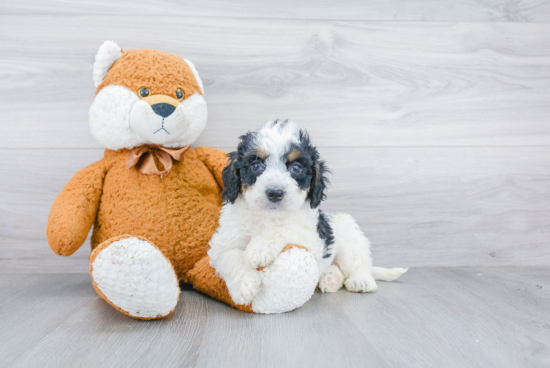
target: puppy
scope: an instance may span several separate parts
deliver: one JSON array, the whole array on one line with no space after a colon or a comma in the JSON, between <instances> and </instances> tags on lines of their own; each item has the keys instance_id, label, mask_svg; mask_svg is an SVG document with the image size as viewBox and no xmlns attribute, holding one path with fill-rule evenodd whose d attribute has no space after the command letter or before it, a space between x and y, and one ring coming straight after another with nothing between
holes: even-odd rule
<instances>
[{"instance_id":1,"label":"puppy","mask_svg":"<svg viewBox=\"0 0 550 368\"><path fill-rule=\"evenodd\" d=\"M237 151L229 153L229 164L223 171L224 190L222 194L224 201L218 228L211 240L209 254L212 265L226 283L234 303L247 305L252 301L261 288L261 280L258 268L270 265L287 244L298 244L307 248L315 257L318 263L320 277L318 287L323 292L335 292L344 285L349 292L374 292L377 287L375 280L392 281L408 270L403 268L387 269L373 266L368 241L353 218L347 214L330 215L320 210L319 205L324 200L329 171L317 150L311 143L307 133L292 122L275 120L267 123L260 129L241 136Z\"/></svg>"}]
</instances>

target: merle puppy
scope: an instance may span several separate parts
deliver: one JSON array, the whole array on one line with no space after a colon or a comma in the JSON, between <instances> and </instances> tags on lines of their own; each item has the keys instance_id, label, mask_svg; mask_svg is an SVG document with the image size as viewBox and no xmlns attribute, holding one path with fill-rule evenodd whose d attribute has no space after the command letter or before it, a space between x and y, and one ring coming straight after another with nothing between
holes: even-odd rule
<instances>
[{"instance_id":1,"label":"merle puppy","mask_svg":"<svg viewBox=\"0 0 550 368\"><path fill-rule=\"evenodd\" d=\"M222 209L218 230L211 239L209 254L212 265L226 283L233 301L238 304L249 304L261 288L261 280L258 268L270 265L287 244L298 244L307 248L316 258L319 268L319 287L322 292L335 292L344 285L349 292L374 292L377 287L375 280L392 281L408 270L404 268L387 268L373 267L368 241L353 218L348 214L331 215L321 211L318 206L325 198L329 172L316 147L312 145L307 133L292 122L275 120L267 123L260 129L241 136L237 151L229 154L230 163L223 172L224 191L223 196L225 203Z\"/></svg>"}]
</instances>

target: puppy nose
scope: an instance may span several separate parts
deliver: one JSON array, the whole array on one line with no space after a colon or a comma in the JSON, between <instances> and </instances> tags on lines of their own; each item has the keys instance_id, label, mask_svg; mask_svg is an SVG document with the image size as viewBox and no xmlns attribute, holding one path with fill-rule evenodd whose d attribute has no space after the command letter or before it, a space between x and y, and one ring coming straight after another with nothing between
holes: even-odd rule
<instances>
[{"instance_id":1,"label":"puppy nose","mask_svg":"<svg viewBox=\"0 0 550 368\"><path fill-rule=\"evenodd\" d=\"M166 103L159 103L151 105L151 107L156 114L161 116L165 118L169 116L175 111L175 107L173 105Z\"/></svg>"},{"instance_id":2,"label":"puppy nose","mask_svg":"<svg viewBox=\"0 0 550 368\"><path fill-rule=\"evenodd\" d=\"M280 202L284 195L284 191L279 189L268 189L266 192L266 194L268 198L271 202Z\"/></svg>"}]
</instances>

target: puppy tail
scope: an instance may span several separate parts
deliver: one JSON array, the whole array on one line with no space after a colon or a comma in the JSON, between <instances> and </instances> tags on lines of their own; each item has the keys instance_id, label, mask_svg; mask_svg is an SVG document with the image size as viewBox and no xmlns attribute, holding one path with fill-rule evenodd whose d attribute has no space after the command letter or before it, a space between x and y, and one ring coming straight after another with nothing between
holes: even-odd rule
<instances>
[{"instance_id":1,"label":"puppy tail","mask_svg":"<svg viewBox=\"0 0 550 368\"><path fill-rule=\"evenodd\" d=\"M384 281L393 281L400 277L402 274L408 271L408 267L406 268L389 268L391 269L380 267L373 267L372 270L372 274L375 280Z\"/></svg>"}]
</instances>

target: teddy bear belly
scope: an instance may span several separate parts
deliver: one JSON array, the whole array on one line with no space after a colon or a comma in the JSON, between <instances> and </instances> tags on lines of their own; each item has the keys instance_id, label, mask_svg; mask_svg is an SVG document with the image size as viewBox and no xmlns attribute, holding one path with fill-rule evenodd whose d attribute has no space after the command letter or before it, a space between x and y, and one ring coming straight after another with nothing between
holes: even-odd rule
<instances>
[{"instance_id":1,"label":"teddy bear belly","mask_svg":"<svg viewBox=\"0 0 550 368\"><path fill-rule=\"evenodd\" d=\"M92 236L92 250L104 241L123 234L143 236L155 244L172 263L180 280L187 281L186 273L201 259L205 256L208 249L208 242L218 226L218 220L221 207L221 191L211 173L205 168L195 165L186 168L178 164L171 173L163 178L155 175L145 175L133 170L129 170L124 167L113 167L105 177L104 188Z\"/></svg>"}]
</instances>

